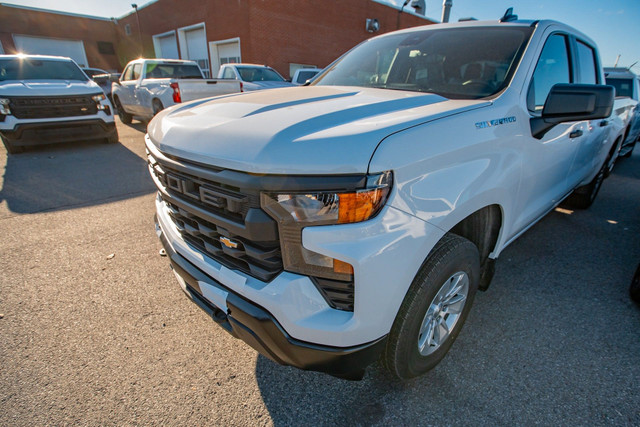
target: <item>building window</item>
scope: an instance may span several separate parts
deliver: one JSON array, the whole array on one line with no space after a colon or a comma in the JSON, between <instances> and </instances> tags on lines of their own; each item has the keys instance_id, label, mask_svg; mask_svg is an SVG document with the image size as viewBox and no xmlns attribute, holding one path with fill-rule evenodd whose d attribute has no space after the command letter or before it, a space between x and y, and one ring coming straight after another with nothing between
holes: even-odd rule
<instances>
[{"instance_id":1,"label":"building window","mask_svg":"<svg viewBox=\"0 0 640 427\"><path fill-rule=\"evenodd\" d=\"M131 28L130 24L125 24L124 30L125 28L125 34L128 36L132 35L131 34Z\"/></svg>"},{"instance_id":2,"label":"building window","mask_svg":"<svg viewBox=\"0 0 640 427\"><path fill-rule=\"evenodd\" d=\"M100 54L108 54L112 55L115 54L115 51L113 43L111 42L98 41L97 43L98 47L98 50Z\"/></svg>"}]
</instances>

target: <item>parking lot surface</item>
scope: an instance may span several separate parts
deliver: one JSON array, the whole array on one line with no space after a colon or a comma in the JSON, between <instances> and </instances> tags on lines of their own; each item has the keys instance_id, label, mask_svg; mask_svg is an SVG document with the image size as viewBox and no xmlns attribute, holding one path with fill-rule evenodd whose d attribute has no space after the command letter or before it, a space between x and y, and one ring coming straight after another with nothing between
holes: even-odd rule
<instances>
[{"instance_id":1,"label":"parking lot surface","mask_svg":"<svg viewBox=\"0 0 640 427\"><path fill-rule=\"evenodd\" d=\"M165 259L158 255L160 245L153 230L154 188L146 168L143 139L144 125L137 122L129 126L118 123L121 144L82 143L38 147L10 158L0 150L0 335L0 425L128 425L139 424L200 425L547 425L640 425L640 309L628 298L628 287L640 256L640 148L630 159L622 159L604 185L594 205L588 211L553 211L502 253L490 290L478 294L465 327L445 360L427 375L405 383L392 379L377 363L368 369L364 381L352 382L274 364L219 328L182 293Z\"/></svg>"}]
</instances>

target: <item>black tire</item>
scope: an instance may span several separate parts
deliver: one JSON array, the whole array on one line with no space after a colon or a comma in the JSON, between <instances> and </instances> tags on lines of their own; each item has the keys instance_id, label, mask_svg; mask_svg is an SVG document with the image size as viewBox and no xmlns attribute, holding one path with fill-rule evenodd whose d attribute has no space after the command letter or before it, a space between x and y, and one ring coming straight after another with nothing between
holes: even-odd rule
<instances>
[{"instance_id":1,"label":"black tire","mask_svg":"<svg viewBox=\"0 0 640 427\"><path fill-rule=\"evenodd\" d=\"M562 203L562 206L578 209L587 209L593 204L604 180L608 166L608 158L599 171L590 183L575 189L571 195Z\"/></svg>"},{"instance_id":2,"label":"black tire","mask_svg":"<svg viewBox=\"0 0 640 427\"><path fill-rule=\"evenodd\" d=\"M396 317L382 355L382 364L394 375L402 379L409 379L423 374L437 365L444 357L458 335L471 308L478 285L480 274L479 252L476 246L468 240L457 235L448 233L435 246L413 281ZM421 329L427 317L427 311L436 306L441 305L436 299L455 276L462 273L466 274L468 279L466 298L462 302L458 319L453 319L452 329L439 346L430 346L428 341L425 348L433 351L425 356L420 352L419 343L422 338ZM438 310L438 314L449 310L443 306L443 311ZM444 314L441 319L446 319L451 314ZM455 292L452 297L459 295Z\"/></svg>"},{"instance_id":3,"label":"black tire","mask_svg":"<svg viewBox=\"0 0 640 427\"><path fill-rule=\"evenodd\" d=\"M124 124L131 124L133 117L131 114L126 113L121 104L118 97L114 97L114 101L117 112L120 119Z\"/></svg>"},{"instance_id":4,"label":"black tire","mask_svg":"<svg viewBox=\"0 0 640 427\"><path fill-rule=\"evenodd\" d=\"M628 152L627 152L623 155L621 157L627 158L631 157L632 154L636 144L637 144L637 140L636 143L635 141L631 147Z\"/></svg>"},{"instance_id":5,"label":"black tire","mask_svg":"<svg viewBox=\"0 0 640 427\"><path fill-rule=\"evenodd\" d=\"M21 153L25 150L23 146L15 145L11 143L5 139L0 137L2 142L6 149L8 154L16 154Z\"/></svg>"},{"instance_id":6,"label":"black tire","mask_svg":"<svg viewBox=\"0 0 640 427\"><path fill-rule=\"evenodd\" d=\"M106 144L115 144L119 142L119 136L116 131L116 133L115 133L107 138L103 139Z\"/></svg>"},{"instance_id":7,"label":"black tire","mask_svg":"<svg viewBox=\"0 0 640 427\"><path fill-rule=\"evenodd\" d=\"M629 290L630 296L633 301L639 304L640 304L640 263L637 268L631 284Z\"/></svg>"},{"instance_id":8,"label":"black tire","mask_svg":"<svg viewBox=\"0 0 640 427\"><path fill-rule=\"evenodd\" d=\"M152 103L153 115L154 116L156 115L164 109L164 107L162 103L159 99L154 99Z\"/></svg>"}]
</instances>

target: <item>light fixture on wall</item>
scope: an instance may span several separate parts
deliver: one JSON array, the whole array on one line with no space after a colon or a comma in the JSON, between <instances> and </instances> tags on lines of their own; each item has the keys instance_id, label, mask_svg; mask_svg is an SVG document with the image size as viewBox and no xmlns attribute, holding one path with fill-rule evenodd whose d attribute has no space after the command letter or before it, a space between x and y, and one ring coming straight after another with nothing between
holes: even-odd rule
<instances>
[{"instance_id":1,"label":"light fixture on wall","mask_svg":"<svg viewBox=\"0 0 640 427\"><path fill-rule=\"evenodd\" d=\"M371 33L379 31L380 27L379 21L376 19L367 18L369 19L366 19L366 31Z\"/></svg>"}]
</instances>

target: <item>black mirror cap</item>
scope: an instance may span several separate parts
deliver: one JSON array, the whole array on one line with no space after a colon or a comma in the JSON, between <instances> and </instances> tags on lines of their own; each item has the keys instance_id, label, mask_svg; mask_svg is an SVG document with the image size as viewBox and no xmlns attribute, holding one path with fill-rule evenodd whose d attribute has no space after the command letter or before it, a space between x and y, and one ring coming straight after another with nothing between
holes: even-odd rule
<instances>
[{"instance_id":1,"label":"black mirror cap","mask_svg":"<svg viewBox=\"0 0 640 427\"><path fill-rule=\"evenodd\" d=\"M531 119L531 125L532 135L539 140L552 128L559 123L575 121L592 120L609 117L612 112L615 93L614 87L605 85L581 84L556 84L552 88L546 100L541 117L535 117Z\"/></svg>"}]
</instances>

